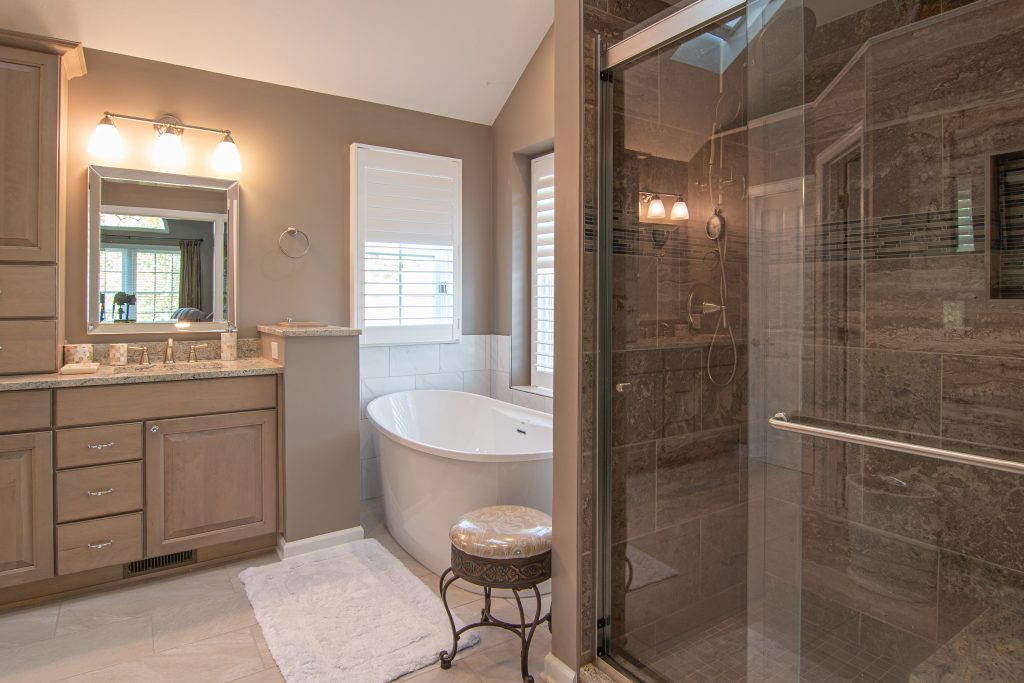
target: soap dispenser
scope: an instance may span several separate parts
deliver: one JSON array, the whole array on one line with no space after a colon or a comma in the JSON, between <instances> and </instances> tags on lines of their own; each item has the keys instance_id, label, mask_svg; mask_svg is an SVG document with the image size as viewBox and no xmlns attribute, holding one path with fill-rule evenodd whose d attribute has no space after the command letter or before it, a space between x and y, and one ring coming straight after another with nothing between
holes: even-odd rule
<instances>
[{"instance_id":1,"label":"soap dispenser","mask_svg":"<svg viewBox=\"0 0 1024 683\"><path fill-rule=\"evenodd\" d=\"M227 331L221 333L221 359L225 361L233 361L237 359L237 328L230 324Z\"/></svg>"}]
</instances>

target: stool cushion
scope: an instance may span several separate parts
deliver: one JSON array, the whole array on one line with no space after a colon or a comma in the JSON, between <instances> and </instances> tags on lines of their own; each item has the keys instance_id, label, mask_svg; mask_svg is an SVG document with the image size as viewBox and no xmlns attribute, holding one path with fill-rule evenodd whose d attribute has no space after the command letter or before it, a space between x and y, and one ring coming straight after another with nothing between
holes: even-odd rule
<instances>
[{"instance_id":1,"label":"stool cushion","mask_svg":"<svg viewBox=\"0 0 1024 683\"><path fill-rule=\"evenodd\" d=\"M461 516L451 528L449 535L453 546L464 553L475 557L495 559L533 557L551 550L551 517L542 512L528 507L507 505L502 505L479 509Z\"/></svg>"}]
</instances>

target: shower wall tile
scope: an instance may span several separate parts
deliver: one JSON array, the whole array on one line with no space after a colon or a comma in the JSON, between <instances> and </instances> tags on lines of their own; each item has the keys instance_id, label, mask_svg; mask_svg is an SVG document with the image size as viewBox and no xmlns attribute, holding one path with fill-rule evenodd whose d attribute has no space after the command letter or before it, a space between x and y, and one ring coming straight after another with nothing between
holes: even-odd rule
<instances>
[{"instance_id":1,"label":"shower wall tile","mask_svg":"<svg viewBox=\"0 0 1024 683\"><path fill-rule=\"evenodd\" d=\"M740 502L741 456L739 450L739 428L727 428L691 435L667 438L660 442L657 463L657 523L659 527L675 524L733 506Z\"/></svg>"},{"instance_id":2,"label":"shower wall tile","mask_svg":"<svg viewBox=\"0 0 1024 683\"><path fill-rule=\"evenodd\" d=\"M622 620L616 624L613 620L613 632L625 633L647 625L697 602L700 597L699 523L692 522L666 527L650 534L634 538L627 543L615 544L612 549L612 580L614 586L627 586L628 572L633 571L633 581L640 583L643 578L636 575L637 565L631 561L627 568L627 545L632 547L631 553L655 560L664 567L650 563L662 573L668 573L667 578L621 592L614 591L612 617Z\"/></svg>"},{"instance_id":3,"label":"shower wall tile","mask_svg":"<svg viewBox=\"0 0 1024 683\"><path fill-rule=\"evenodd\" d=\"M871 153L865 161L871 184L867 190L869 215L886 216L918 214L945 209L955 208L951 198L944 198L943 165L943 132L941 115L899 123L871 130L867 134L866 144Z\"/></svg>"},{"instance_id":4,"label":"shower wall tile","mask_svg":"<svg viewBox=\"0 0 1024 683\"><path fill-rule=\"evenodd\" d=\"M924 434L939 434L940 424L942 373L942 359L934 354L869 349L864 349L860 354L859 365L854 372L859 375L859 384L848 388L852 421L877 427Z\"/></svg>"},{"instance_id":5,"label":"shower wall tile","mask_svg":"<svg viewBox=\"0 0 1024 683\"><path fill-rule=\"evenodd\" d=\"M423 344L421 345L397 346L390 346L390 369L389 374L394 377L401 376L412 376L439 372L440 367L439 354L439 344Z\"/></svg>"},{"instance_id":6,"label":"shower wall tile","mask_svg":"<svg viewBox=\"0 0 1024 683\"><path fill-rule=\"evenodd\" d=\"M707 597L716 594L731 586L745 583L747 570L747 505L742 504L700 518L701 595Z\"/></svg>"},{"instance_id":7,"label":"shower wall tile","mask_svg":"<svg viewBox=\"0 0 1024 683\"><path fill-rule=\"evenodd\" d=\"M1024 356L1024 346L1018 323L1024 310L1024 303L988 300L988 287L984 252L916 259L879 260L866 263L867 327L867 344L874 347L954 354L967 352L973 355Z\"/></svg>"},{"instance_id":8,"label":"shower wall tile","mask_svg":"<svg viewBox=\"0 0 1024 683\"><path fill-rule=\"evenodd\" d=\"M611 509L613 542L625 541L655 531L655 519L657 442L650 442L613 448L611 472L612 492ZM584 475L585 484L592 482L592 478Z\"/></svg>"},{"instance_id":9,"label":"shower wall tile","mask_svg":"<svg viewBox=\"0 0 1024 683\"><path fill-rule=\"evenodd\" d=\"M745 424L747 419L748 391L748 357L744 346L736 346L735 353L727 340L720 337L715 346L705 356L706 367L702 375L702 391L701 402L702 426L705 430Z\"/></svg>"},{"instance_id":10,"label":"shower wall tile","mask_svg":"<svg viewBox=\"0 0 1024 683\"><path fill-rule=\"evenodd\" d=\"M989 358L977 356L945 356L943 368L942 404L943 416L943 436L954 439L1018 449L1024 442L1024 421L1021 416L1021 398L1024 394L1024 359L1006 358Z\"/></svg>"},{"instance_id":11,"label":"shower wall tile","mask_svg":"<svg viewBox=\"0 0 1024 683\"><path fill-rule=\"evenodd\" d=\"M943 642L953 636L987 609L994 606L1000 607L1024 614L1024 573L1013 570L950 551L943 551L941 557L939 608L939 641Z\"/></svg>"},{"instance_id":12,"label":"shower wall tile","mask_svg":"<svg viewBox=\"0 0 1024 683\"><path fill-rule=\"evenodd\" d=\"M912 542L859 525L811 512L805 512L803 528L803 587L826 598L843 604L933 642L936 636L938 585L938 550L934 547Z\"/></svg>"}]
</instances>

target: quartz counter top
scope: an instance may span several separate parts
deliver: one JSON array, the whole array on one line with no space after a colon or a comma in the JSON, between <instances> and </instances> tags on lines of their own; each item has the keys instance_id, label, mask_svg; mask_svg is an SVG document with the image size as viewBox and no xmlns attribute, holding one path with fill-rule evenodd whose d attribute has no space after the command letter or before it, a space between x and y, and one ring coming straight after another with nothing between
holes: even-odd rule
<instances>
[{"instance_id":1,"label":"quartz counter top","mask_svg":"<svg viewBox=\"0 0 1024 683\"><path fill-rule=\"evenodd\" d=\"M159 362L148 366L138 365L116 366L102 365L97 373L81 375L41 374L9 376L0 377L0 391L40 389L174 381L257 375L280 374L284 369L280 364L261 358L247 358L233 361L206 360L191 363L179 362L168 365Z\"/></svg>"},{"instance_id":2,"label":"quartz counter top","mask_svg":"<svg viewBox=\"0 0 1024 683\"><path fill-rule=\"evenodd\" d=\"M282 325L259 325L257 328L258 332L277 336L288 337L323 337L346 336L357 336L361 334L361 330L357 328L344 327L331 325L316 327L293 327Z\"/></svg>"}]
</instances>

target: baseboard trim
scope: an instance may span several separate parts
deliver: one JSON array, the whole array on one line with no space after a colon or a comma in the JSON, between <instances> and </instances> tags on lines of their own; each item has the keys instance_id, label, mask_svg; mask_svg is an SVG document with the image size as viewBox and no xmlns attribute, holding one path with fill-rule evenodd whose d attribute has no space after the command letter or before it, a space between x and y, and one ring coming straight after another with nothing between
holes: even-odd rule
<instances>
[{"instance_id":1,"label":"baseboard trim","mask_svg":"<svg viewBox=\"0 0 1024 683\"><path fill-rule=\"evenodd\" d=\"M550 683L575 683L577 679L575 671L552 653L548 653L545 657L544 662L544 668L543 677Z\"/></svg>"},{"instance_id":2,"label":"baseboard trim","mask_svg":"<svg viewBox=\"0 0 1024 683\"><path fill-rule=\"evenodd\" d=\"M364 538L364 531L361 525L351 528L293 541L286 541L283 536L279 536L276 550L280 559L286 559L318 550L341 545Z\"/></svg>"}]
</instances>

